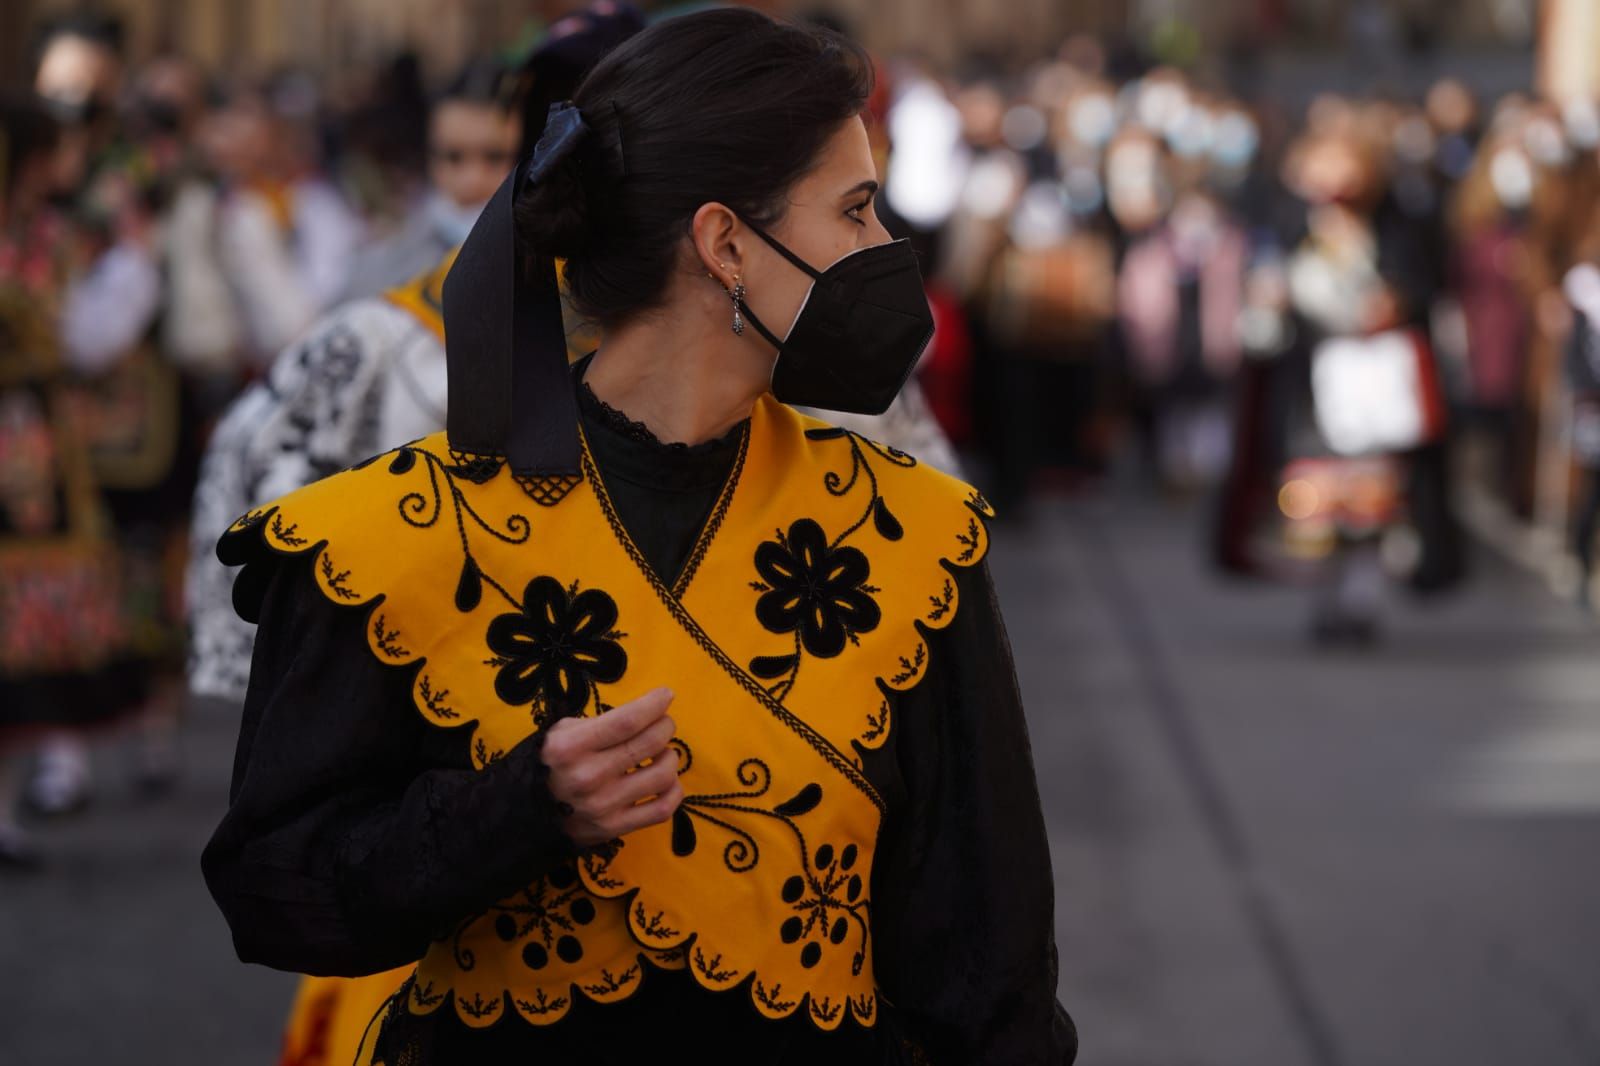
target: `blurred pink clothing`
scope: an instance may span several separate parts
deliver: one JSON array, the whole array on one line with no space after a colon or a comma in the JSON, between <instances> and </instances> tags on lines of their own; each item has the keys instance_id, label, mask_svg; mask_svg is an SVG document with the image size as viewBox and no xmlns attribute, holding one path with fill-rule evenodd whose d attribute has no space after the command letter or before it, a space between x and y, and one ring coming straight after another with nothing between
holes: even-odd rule
<instances>
[{"instance_id":1,"label":"blurred pink clothing","mask_svg":"<svg viewBox=\"0 0 1600 1066\"><path fill-rule=\"evenodd\" d=\"M1466 325L1468 365L1472 403L1483 408L1502 408L1514 405L1521 385L1530 325L1526 301L1517 278L1524 254L1519 233L1510 227L1501 227L1466 237L1457 248L1458 290Z\"/></svg>"},{"instance_id":2,"label":"blurred pink clothing","mask_svg":"<svg viewBox=\"0 0 1600 1066\"><path fill-rule=\"evenodd\" d=\"M1247 236L1236 226L1223 222L1210 237L1202 254L1184 255L1172 226L1165 226L1135 243L1127 252L1118 281L1118 308L1134 371L1144 384L1158 386L1171 382L1183 368L1180 344L1180 284L1186 276L1199 279L1199 308L1202 363L1210 378L1223 381L1236 371L1242 355L1238 328L1248 251Z\"/></svg>"}]
</instances>

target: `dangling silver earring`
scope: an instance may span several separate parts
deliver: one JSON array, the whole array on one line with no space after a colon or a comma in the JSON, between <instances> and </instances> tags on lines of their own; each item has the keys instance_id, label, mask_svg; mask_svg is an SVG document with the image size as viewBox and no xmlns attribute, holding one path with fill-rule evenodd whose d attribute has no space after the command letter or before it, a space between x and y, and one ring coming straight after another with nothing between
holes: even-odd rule
<instances>
[{"instance_id":1,"label":"dangling silver earring","mask_svg":"<svg viewBox=\"0 0 1600 1066\"><path fill-rule=\"evenodd\" d=\"M745 328L745 324L742 312L742 306L746 293L746 289L742 281L736 277L735 286L730 294L734 308L732 324L732 332L738 336L742 336Z\"/></svg>"}]
</instances>

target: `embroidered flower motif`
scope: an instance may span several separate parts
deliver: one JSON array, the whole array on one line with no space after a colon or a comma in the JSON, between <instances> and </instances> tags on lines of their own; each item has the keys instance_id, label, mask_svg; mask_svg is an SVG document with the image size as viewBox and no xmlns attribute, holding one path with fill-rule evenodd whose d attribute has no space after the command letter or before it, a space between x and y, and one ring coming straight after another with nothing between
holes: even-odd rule
<instances>
[{"instance_id":1,"label":"embroidered flower motif","mask_svg":"<svg viewBox=\"0 0 1600 1066\"><path fill-rule=\"evenodd\" d=\"M456 967L463 972L475 971L479 963L478 952L485 947L485 937L474 932L485 921L508 955L519 955L525 968L540 972L558 961L571 967L584 959L585 951L581 936L599 914L594 901L581 886L575 866L570 863L560 865L516 895L459 925L449 949ZM530 1013L541 1014L561 1008L565 1001L548 1001L538 992L539 1005L518 1000L518 1005ZM638 975L626 973L606 980L613 986L605 991L616 992ZM457 1000L471 1017L487 1017L471 1004ZM476 1008L484 1008L491 1000L478 1000Z\"/></svg>"},{"instance_id":2,"label":"embroidered flower motif","mask_svg":"<svg viewBox=\"0 0 1600 1066\"><path fill-rule=\"evenodd\" d=\"M804 941L800 951L802 967L812 969L820 962L826 945L840 946L850 935L853 923L858 926L861 941L852 958L852 972L859 974L864 963L867 926L860 913L865 885L861 871L855 870L859 853L855 844L847 844L837 855L832 844L822 844L814 855L814 869L789 877L782 887L782 900L795 912L782 923L780 934L783 943L792 945Z\"/></svg>"},{"instance_id":3,"label":"embroidered flower motif","mask_svg":"<svg viewBox=\"0 0 1600 1066\"><path fill-rule=\"evenodd\" d=\"M612 597L595 588L579 592L576 582L567 589L551 577L541 576L527 584L521 611L499 615L488 626L487 643L497 656L488 663L500 668L495 681L496 694L511 705L532 704L541 719L580 715L587 706L597 683L615 683L626 671L627 657L619 642L625 635L615 630L619 612Z\"/></svg>"},{"instance_id":4,"label":"embroidered flower motif","mask_svg":"<svg viewBox=\"0 0 1600 1066\"><path fill-rule=\"evenodd\" d=\"M582 890L573 867L565 864L523 891L520 896L493 907L495 932L501 941L511 944L522 942L521 957L528 969L541 970L550 965L553 955L570 966L583 959L584 949L578 934L582 927L594 922L597 912L594 903Z\"/></svg>"},{"instance_id":5,"label":"embroidered flower motif","mask_svg":"<svg viewBox=\"0 0 1600 1066\"><path fill-rule=\"evenodd\" d=\"M786 536L780 531L776 540L762 542L755 555L756 570L765 583L756 586L763 594L756 604L757 619L771 632L797 632L806 651L818 657L835 657L842 652L847 641L878 627L882 612L870 594L878 590L867 584L871 563L859 549L843 546L830 547L820 525L809 518L794 521Z\"/></svg>"}]
</instances>

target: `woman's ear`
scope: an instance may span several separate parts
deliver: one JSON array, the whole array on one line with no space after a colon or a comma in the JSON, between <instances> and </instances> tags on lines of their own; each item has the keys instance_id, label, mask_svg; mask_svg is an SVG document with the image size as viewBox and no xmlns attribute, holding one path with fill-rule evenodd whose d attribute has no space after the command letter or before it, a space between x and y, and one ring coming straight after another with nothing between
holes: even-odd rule
<instances>
[{"instance_id":1,"label":"woman's ear","mask_svg":"<svg viewBox=\"0 0 1600 1066\"><path fill-rule=\"evenodd\" d=\"M692 237L701 268L727 289L732 289L736 278L742 276L745 266L740 251L739 232L742 228L735 212L720 203L708 202L697 210L692 220Z\"/></svg>"}]
</instances>

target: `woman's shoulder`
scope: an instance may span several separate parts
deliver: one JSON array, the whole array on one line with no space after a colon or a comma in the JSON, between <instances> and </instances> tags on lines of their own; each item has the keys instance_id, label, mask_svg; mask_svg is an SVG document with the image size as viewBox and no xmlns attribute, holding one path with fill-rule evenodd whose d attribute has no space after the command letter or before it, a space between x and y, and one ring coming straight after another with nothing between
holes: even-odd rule
<instances>
[{"instance_id":1,"label":"woman's shoulder","mask_svg":"<svg viewBox=\"0 0 1600 1066\"><path fill-rule=\"evenodd\" d=\"M789 407L767 397L781 432L799 440L807 461L830 468L839 464L841 443L848 445L847 469L839 471L847 479L854 467L870 471L876 480L901 485L920 496L958 501L985 519L993 518L993 509L981 493L950 470L956 466L946 445L941 449L918 448L893 421L865 416L840 416Z\"/></svg>"},{"instance_id":2,"label":"woman's shoulder","mask_svg":"<svg viewBox=\"0 0 1600 1066\"><path fill-rule=\"evenodd\" d=\"M383 524L373 520L378 511L398 508L405 515L408 496L397 495L393 475L406 473L421 463L437 467L454 467L459 457L453 456L442 431L365 459L353 465L258 506L237 518L224 532L217 546L218 557L228 566L244 565L277 556L321 555L323 569L329 568L326 545L336 542L362 554L383 555L393 547L383 542ZM330 593L338 599L338 581L333 582Z\"/></svg>"}]
</instances>

